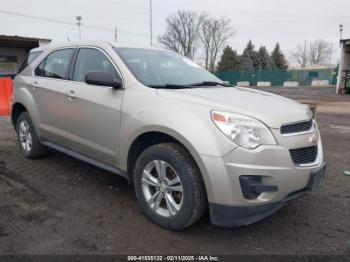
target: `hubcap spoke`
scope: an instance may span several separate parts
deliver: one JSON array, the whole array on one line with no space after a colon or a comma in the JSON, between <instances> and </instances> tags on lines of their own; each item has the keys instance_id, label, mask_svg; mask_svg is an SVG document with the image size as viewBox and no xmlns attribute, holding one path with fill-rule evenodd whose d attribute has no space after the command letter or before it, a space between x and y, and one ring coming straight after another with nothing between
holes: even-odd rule
<instances>
[{"instance_id":1,"label":"hubcap spoke","mask_svg":"<svg viewBox=\"0 0 350 262\"><path fill-rule=\"evenodd\" d=\"M173 186L167 188L172 191L183 192L183 187L180 185L176 186Z\"/></svg>"},{"instance_id":2,"label":"hubcap spoke","mask_svg":"<svg viewBox=\"0 0 350 262\"><path fill-rule=\"evenodd\" d=\"M161 202L163 198L163 194L161 193L159 194L158 195L158 196L155 202L155 204L153 208L155 211L159 209Z\"/></svg>"},{"instance_id":3,"label":"hubcap spoke","mask_svg":"<svg viewBox=\"0 0 350 262\"><path fill-rule=\"evenodd\" d=\"M166 177L166 163L163 161L159 160L155 160L154 163L154 165L156 169L158 176L161 181L165 181Z\"/></svg>"},{"instance_id":4,"label":"hubcap spoke","mask_svg":"<svg viewBox=\"0 0 350 262\"><path fill-rule=\"evenodd\" d=\"M142 179L142 183L145 184L155 187L158 187L159 185L159 184L156 178L154 176L153 177L149 171L144 170Z\"/></svg>"},{"instance_id":5,"label":"hubcap spoke","mask_svg":"<svg viewBox=\"0 0 350 262\"><path fill-rule=\"evenodd\" d=\"M151 207L153 205L160 194L160 191L156 191L152 196L147 202Z\"/></svg>"},{"instance_id":6,"label":"hubcap spoke","mask_svg":"<svg viewBox=\"0 0 350 262\"><path fill-rule=\"evenodd\" d=\"M172 195L168 193L165 194L165 198L167 206L167 207L171 215L174 216L179 210L179 208L174 199Z\"/></svg>"},{"instance_id":7,"label":"hubcap spoke","mask_svg":"<svg viewBox=\"0 0 350 262\"><path fill-rule=\"evenodd\" d=\"M168 186L170 187L178 184L181 183L179 178L177 175L175 178L169 181Z\"/></svg>"},{"instance_id":8,"label":"hubcap spoke","mask_svg":"<svg viewBox=\"0 0 350 262\"><path fill-rule=\"evenodd\" d=\"M24 122L21 122L20 126L20 130L24 133L26 132L26 127Z\"/></svg>"},{"instance_id":9,"label":"hubcap spoke","mask_svg":"<svg viewBox=\"0 0 350 262\"><path fill-rule=\"evenodd\" d=\"M161 202L163 198L163 196L161 192L160 191L156 191L156 193L149 199L148 203L154 211L157 211L159 209Z\"/></svg>"}]
</instances>

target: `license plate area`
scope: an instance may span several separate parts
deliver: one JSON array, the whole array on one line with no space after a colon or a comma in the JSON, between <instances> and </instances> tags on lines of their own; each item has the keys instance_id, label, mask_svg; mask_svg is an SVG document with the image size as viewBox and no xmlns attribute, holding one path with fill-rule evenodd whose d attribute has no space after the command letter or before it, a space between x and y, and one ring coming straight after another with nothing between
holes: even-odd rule
<instances>
[{"instance_id":1,"label":"license plate area","mask_svg":"<svg viewBox=\"0 0 350 262\"><path fill-rule=\"evenodd\" d=\"M326 168L325 164L321 169L315 172L310 175L310 179L308 185L309 192L310 191L314 191L319 187L320 183L324 180Z\"/></svg>"}]
</instances>

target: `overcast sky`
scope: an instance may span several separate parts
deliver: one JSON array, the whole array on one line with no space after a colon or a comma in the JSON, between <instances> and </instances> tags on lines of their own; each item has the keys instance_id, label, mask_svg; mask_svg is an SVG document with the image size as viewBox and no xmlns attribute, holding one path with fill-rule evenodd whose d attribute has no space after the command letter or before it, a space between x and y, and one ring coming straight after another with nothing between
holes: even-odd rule
<instances>
[{"instance_id":1,"label":"overcast sky","mask_svg":"<svg viewBox=\"0 0 350 262\"><path fill-rule=\"evenodd\" d=\"M305 40L312 41L320 38L333 42L335 52L333 62L337 61L339 34L338 26L341 22L345 26L344 35L350 37L350 0L242 0L153 0L153 11L155 43L157 36L164 32L166 26L165 18L178 10L191 10L199 12L205 12L215 17L225 17L230 18L237 33L230 41L231 46L241 52L250 38L256 46L265 45L270 51L278 40L281 44L282 48L287 56L299 44L303 45ZM83 40L94 39L114 41L114 35L113 30L117 24L118 30L118 40L120 44L149 45L149 0L101 0L97 1L79 0L0 0L0 10L74 23L76 15L81 15L85 25L105 28L111 31L106 31L88 28L82 28ZM0 34L25 36L32 37L49 38L56 42L67 42L68 36L72 42L78 39L78 31L76 26L37 20L8 14L0 13Z\"/></svg>"}]
</instances>

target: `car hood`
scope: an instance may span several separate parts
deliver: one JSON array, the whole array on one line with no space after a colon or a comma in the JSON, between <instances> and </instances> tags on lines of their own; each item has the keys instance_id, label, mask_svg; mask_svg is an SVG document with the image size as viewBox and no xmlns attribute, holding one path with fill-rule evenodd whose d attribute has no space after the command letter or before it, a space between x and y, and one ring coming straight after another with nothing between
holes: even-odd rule
<instances>
[{"instance_id":1,"label":"car hood","mask_svg":"<svg viewBox=\"0 0 350 262\"><path fill-rule=\"evenodd\" d=\"M286 98L276 95L260 91L247 88L235 87L204 87L202 88L176 89L172 90L166 89L158 89L157 92L160 97L182 100L191 103L206 105L212 110L224 110L228 112L236 113L252 117L261 121L272 128L279 128L283 124L312 119L312 112L307 106Z\"/></svg>"}]
</instances>

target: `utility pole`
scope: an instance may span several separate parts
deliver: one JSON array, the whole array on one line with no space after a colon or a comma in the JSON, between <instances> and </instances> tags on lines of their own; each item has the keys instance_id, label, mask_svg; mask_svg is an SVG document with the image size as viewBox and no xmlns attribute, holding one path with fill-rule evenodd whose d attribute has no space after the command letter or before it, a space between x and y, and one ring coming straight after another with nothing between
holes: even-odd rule
<instances>
[{"instance_id":1,"label":"utility pole","mask_svg":"<svg viewBox=\"0 0 350 262\"><path fill-rule=\"evenodd\" d=\"M343 31L344 27L343 24L340 24L339 26L340 40L342 40L343 36Z\"/></svg>"},{"instance_id":2,"label":"utility pole","mask_svg":"<svg viewBox=\"0 0 350 262\"><path fill-rule=\"evenodd\" d=\"M333 47L333 43L331 43L330 52L329 64L329 68L331 65L332 57Z\"/></svg>"},{"instance_id":3,"label":"utility pole","mask_svg":"<svg viewBox=\"0 0 350 262\"><path fill-rule=\"evenodd\" d=\"M150 0L150 45L153 46L153 9L152 11L153 7L152 0Z\"/></svg>"},{"instance_id":4,"label":"utility pole","mask_svg":"<svg viewBox=\"0 0 350 262\"><path fill-rule=\"evenodd\" d=\"M114 37L114 41L117 42L118 34L118 29L116 24L115 28Z\"/></svg>"},{"instance_id":5,"label":"utility pole","mask_svg":"<svg viewBox=\"0 0 350 262\"><path fill-rule=\"evenodd\" d=\"M307 55L307 50L306 52L307 46L307 41L306 39L304 44L304 48L303 57L304 55L303 60L304 58L303 63L304 63L303 65L304 69L307 63L306 59Z\"/></svg>"},{"instance_id":6,"label":"utility pole","mask_svg":"<svg viewBox=\"0 0 350 262\"><path fill-rule=\"evenodd\" d=\"M82 40L81 33L81 26L82 22L81 24L82 17L80 16L76 16L77 23L79 32L79 36L80 42Z\"/></svg>"}]
</instances>

